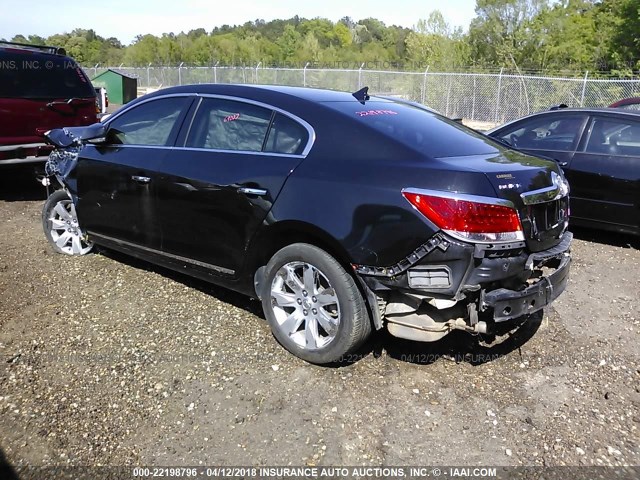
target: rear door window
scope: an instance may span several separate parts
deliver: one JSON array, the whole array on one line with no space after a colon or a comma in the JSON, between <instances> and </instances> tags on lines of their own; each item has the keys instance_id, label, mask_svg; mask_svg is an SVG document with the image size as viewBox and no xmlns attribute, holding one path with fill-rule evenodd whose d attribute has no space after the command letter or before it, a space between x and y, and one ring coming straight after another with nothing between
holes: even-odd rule
<instances>
[{"instance_id":1,"label":"rear door window","mask_svg":"<svg viewBox=\"0 0 640 480\"><path fill-rule=\"evenodd\" d=\"M258 152L262 151L265 139L272 118L273 110L247 103L230 100L214 98L204 98L201 103L196 114L186 142L186 147L233 151Z\"/></svg>"},{"instance_id":2,"label":"rear door window","mask_svg":"<svg viewBox=\"0 0 640 480\"><path fill-rule=\"evenodd\" d=\"M590 153L640 157L640 122L635 121L628 119L615 119L608 117L603 117L594 119L590 132L589 137L585 147L585 152Z\"/></svg>"},{"instance_id":3,"label":"rear door window","mask_svg":"<svg viewBox=\"0 0 640 480\"><path fill-rule=\"evenodd\" d=\"M271 126L265 146L264 151L285 154L294 154L298 155L302 153L308 142L309 134L306 128L291 118L279 113L277 113Z\"/></svg>"}]
</instances>

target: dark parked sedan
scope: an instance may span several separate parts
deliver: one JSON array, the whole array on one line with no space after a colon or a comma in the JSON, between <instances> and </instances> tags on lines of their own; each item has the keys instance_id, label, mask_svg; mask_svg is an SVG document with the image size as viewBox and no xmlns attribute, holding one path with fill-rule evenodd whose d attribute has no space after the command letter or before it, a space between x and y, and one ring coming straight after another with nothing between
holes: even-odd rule
<instances>
[{"instance_id":1,"label":"dark parked sedan","mask_svg":"<svg viewBox=\"0 0 640 480\"><path fill-rule=\"evenodd\" d=\"M387 328L395 336L424 341L437 340L456 328L475 334L488 332L498 323L529 315L553 301L565 288L569 272L568 187L556 163L518 153L418 105L368 96L366 89L352 93L285 87L229 85L194 85L166 89L136 100L102 124L85 128L50 131L47 138L58 147L47 165L48 174L55 175L65 188L51 195L43 211L44 232L56 251L69 254L86 254L95 242L261 299L265 315L278 342L296 355L315 364L338 361L365 341L372 329Z\"/></svg>"},{"instance_id":2,"label":"dark parked sedan","mask_svg":"<svg viewBox=\"0 0 640 480\"><path fill-rule=\"evenodd\" d=\"M555 159L563 169L571 186L571 220L573 224L640 235L640 112L616 109L571 109L567 108L533 114L494 129L487 134L506 142L523 152Z\"/></svg>"}]
</instances>

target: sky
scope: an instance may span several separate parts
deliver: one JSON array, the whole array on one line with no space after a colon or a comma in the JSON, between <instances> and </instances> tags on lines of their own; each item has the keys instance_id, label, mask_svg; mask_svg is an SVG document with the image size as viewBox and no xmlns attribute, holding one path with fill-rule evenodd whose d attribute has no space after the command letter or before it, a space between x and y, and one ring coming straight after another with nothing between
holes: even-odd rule
<instances>
[{"instance_id":1,"label":"sky","mask_svg":"<svg viewBox=\"0 0 640 480\"><path fill-rule=\"evenodd\" d=\"M258 19L269 20L290 18L296 15L307 18L321 17L336 21L343 17L348 16L355 20L372 17L382 21L387 25L398 25L411 28L422 18L426 19L432 10L439 9L451 27L461 26L465 31L474 15L475 0L322 0L318 1L284 0L228 0L223 2L212 0L35 0L0 0L0 38L9 39L17 34L34 34L44 37L57 33L69 32L75 28L94 29L102 38L115 37L125 44L129 44L137 35L150 33L156 35L202 28L209 32L216 26L241 24Z\"/></svg>"}]
</instances>

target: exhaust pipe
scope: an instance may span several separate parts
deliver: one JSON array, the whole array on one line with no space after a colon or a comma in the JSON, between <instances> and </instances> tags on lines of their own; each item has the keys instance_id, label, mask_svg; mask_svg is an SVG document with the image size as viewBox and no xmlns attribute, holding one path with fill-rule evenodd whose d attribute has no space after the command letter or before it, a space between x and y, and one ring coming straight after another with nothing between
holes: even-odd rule
<instances>
[{"instance_id":1,"label":"exhaust pipe","mask_svg":"<svg viewBox=\"0 0 640 480\"><path fill-rule=\"evenodd\" d=\"M464 318L457 318L444 321L438 321L428 314L424 313L421 314L415 313L408 315L386 317L388 331L393 335L397 337L416 341L431 342L439 340L454 330L462 330L474 334L483 334L487 333L487 323L483 321L479 321L473 325L469 325Z\"/></svg>"}]
</instances>

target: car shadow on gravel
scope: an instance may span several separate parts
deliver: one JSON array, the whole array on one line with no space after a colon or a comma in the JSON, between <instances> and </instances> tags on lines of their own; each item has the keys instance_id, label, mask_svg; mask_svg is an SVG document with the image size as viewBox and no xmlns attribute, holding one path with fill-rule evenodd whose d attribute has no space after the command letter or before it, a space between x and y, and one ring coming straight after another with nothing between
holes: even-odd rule
<instances>
[{"instance_id":1,"label":"car shadow on gravel","mask_svg":"<svg viewBox=\"0 0 640 480\"><path fill-rule=\"evenodd\" d=\"M33 165L25 165L23 166L14 166L2 167L0 178L0 201L7 201L11 202L18 201L29 201L46 200L47 197L46 188L36 180L37 170Z\"/></svg>"},{"instance_id":2,"label":"car shadow on gravel","mask_svg":"<svg viewBox=\"0 0 640 480\"><path fill-rule=\"evenodd\" d=\"M442 359L460 363L467 363L473 366L477 366L494 361L512 352L517 351L533 337L541 326L543 315L542 311L534 314L529 317L496 325L494 335L473 335L460 331L453 331L437 342L419 342L394 337L385 330L377 331L372 339L370 348L374 356L380 356L385 351L389 357L403 362L424 365L432 364Z\"/></svg>"},{"instance_id":3,"label":"car shadow on gravel","mask_svg":"<svg viewBox=\"0 0 640 480\"><path fill-rule=\"evenodd\" d=\"M614 232L592 229L581 227L571 227L571 231L576 239L618 247L640 249L640 237L636 237L632 235Z\"/></svg>"},{"instance_id":4,"label":"car shadow on gravel","mask_svg":"<svg viewBox=\"0 0 640 480\"><path fill-rule=\"evenodd\" d=\"M116 261L137 269L154 272L188 287L212 296L219 300L244 310L264 320L265 319L260 302L247 296L229 289L224 288L197 278L151 263L117 251L99 247L98 253Z\"/></svg>"},{"instance_id":5,"label":"car shadow on gravel","mask_svg":"<svg viewBox=\"0 0 640 480\"><path fill-rule=\"evenodd\" d=\"M16 472L6 458L4 451L0 447L0 478L4 480L20 480Z\"/></svg>"}]
</instances>

